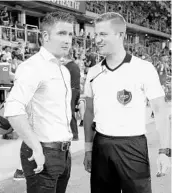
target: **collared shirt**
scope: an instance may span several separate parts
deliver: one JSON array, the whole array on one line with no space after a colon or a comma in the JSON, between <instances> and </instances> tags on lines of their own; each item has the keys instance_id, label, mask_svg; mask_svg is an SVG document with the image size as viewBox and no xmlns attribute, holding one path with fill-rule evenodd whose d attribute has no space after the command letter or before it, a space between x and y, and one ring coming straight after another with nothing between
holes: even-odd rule
<instances>
[{"instance_id":1,"label":"collared shirt","mask_svg":"<svg viewBox=\"0 0 172 193\"><path fill-rule=\"evenodd\" d=\"M159 78L154 66L150 63L133 56L127 54L123 62L114 70L110 69L107 65L106 60L102 60L104 61L89 69L85 86L85 96L93 98L94 110L94 120L96 123L96 130L101 133L106 135L115 136L129 136L140 135L145 134L146 130L146 97L150 100L159 97L164 96L164 92L160 84Z\"/></svg>"},{"instance_id":2,"label":"collared shirt","mask_svg":"<svg viewBox=\"0 0 172 193\"><path fill-rule=\"evenodd\" d=\"M70 74L66 68L62 65L52 62L52 60L58 61L57 59L43 47L41 47L40 51L36 54L18 66L15 77L14 85L6 101L5 108L5 117L15 116L20 115L28 115L29 124L41 142L66 141L71 139L72 135L70 127L71 113L71 95Z\"/></svg>"}]
</instances>

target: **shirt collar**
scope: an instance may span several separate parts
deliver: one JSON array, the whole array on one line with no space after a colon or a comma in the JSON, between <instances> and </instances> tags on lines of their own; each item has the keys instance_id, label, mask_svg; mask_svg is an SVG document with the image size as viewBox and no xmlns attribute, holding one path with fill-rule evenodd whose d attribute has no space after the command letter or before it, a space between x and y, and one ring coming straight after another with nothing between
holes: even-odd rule
<instances>
[{"instance_id":1,"label":"shirt collar","mask_svg":"<svg viewBox=\"0 0 172 193\"><path fill-rule=\"evenodd\" d=\"M58 59L45 48L43 46L39 49L41 50L39 51L43 58L48 61L51 61L55 59L57 60Z\"/></svg>"},{"instance_id":2,"label":"shirt collar","mask_svg":"<svg viewBox=\"0 0 172 193\"><path fill-rule=\"evenodd\" d=\"M101 65L106 67L108 70L113 71L117 70L117 69L125 63L130 63L131 59L132 59L132 55L131 55L127 53L126 53L125 57L121 63L122 64L120 64L114 69L109 68L107 64L106 58L102 61Z\"/></svg>"}]
</instances>

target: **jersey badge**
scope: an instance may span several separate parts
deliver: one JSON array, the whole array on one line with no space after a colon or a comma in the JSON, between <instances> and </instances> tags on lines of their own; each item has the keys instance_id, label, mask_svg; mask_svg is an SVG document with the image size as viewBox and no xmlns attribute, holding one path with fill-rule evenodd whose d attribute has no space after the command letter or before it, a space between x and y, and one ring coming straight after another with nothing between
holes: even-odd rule
<instances>
[{"instance_id":1,"label":"jersey badge","mask_svg":"<svg viewBox=\"0 0 172 193\"><path fill-rule=\"evenodd\" d=\"M117 93L117 98L120 103L124 105L126 105L131 102L132 98L132 93L124 89L125 90L119 91Z\"/></svg>"}]
</instances>

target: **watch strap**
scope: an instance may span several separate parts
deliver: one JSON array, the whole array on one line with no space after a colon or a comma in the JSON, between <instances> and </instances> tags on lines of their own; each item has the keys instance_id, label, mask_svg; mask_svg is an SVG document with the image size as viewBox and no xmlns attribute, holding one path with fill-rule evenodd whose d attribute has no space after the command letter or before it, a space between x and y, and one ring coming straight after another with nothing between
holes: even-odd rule
<instances>
[{"instance_id":1,"label":"watch strap","mask_svg":"<svg viewBox=\"0 0 172 193\"><path fill-rule=\"evenodd\" d=\"M159 149L159 154L164 154L168 156L169 157L171 157L171 148L167 148L163 149Z\"/></svg>"}]
</instances>

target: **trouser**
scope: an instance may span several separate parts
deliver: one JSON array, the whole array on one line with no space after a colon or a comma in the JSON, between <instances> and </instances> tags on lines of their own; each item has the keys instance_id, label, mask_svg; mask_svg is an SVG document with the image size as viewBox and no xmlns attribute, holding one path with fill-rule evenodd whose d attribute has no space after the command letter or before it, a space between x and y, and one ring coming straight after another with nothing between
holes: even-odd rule
<instances>
[{"instance_id":1,"label":"trouser","mask_svg":"<svg viewBox=\"0 0 172 193\"><path fill-rule=\"evenodd\" d=\"M145 135L128 137L114 137L106 136L100 133L96 133L93 144L92 160L91 181L91 193L121 193L121 191L124 193L152 193L151 186L151 181L149 159L148 155L147 140Z\"/></svg>"},{"instance_id":2,"label":"trouser","mask_svg":"<svg viewBox=\"0 0 172 193\"><path fill-rule=\"evenodd\" d=\"M37 167L35 161L28 161L28 158L32 156L32 150L24 143L22 143L20 156L21 154L21 160L22 166L26 180L27 189L27 193L65 193L68 182L70 176L71 166L71 156L69 151L62 151L59 149L51 148L47 147L43 147L43 152L45 156L45 160L44 169L41 173L37 174L35 174L33 170Z\"/></svg>"},{"instance_id":3,"label":"trouser","mask_svg":"<svg viewBox=\"0 0 172 193\"><path fill-rule=\"evenodd\" d=\"M75 110L76 106L78 103L80 96L80 90L78 89L72 89L72 98L71 103L72 115L71 124L70 122L72 133L73 133L73 137L78 137L78 129L77 122L75 114Z\"/></svg>"}]
</instances>

